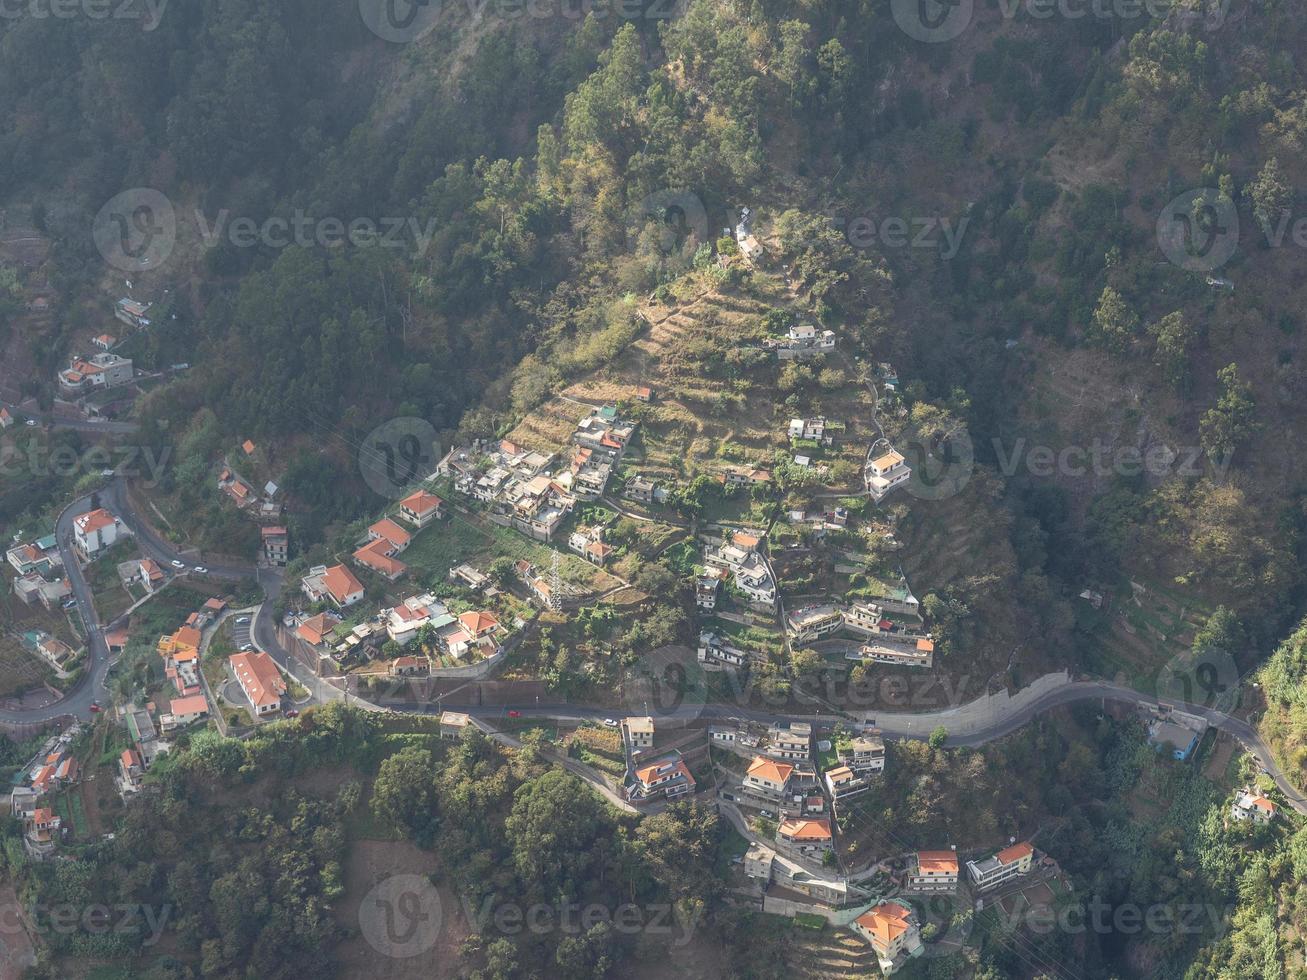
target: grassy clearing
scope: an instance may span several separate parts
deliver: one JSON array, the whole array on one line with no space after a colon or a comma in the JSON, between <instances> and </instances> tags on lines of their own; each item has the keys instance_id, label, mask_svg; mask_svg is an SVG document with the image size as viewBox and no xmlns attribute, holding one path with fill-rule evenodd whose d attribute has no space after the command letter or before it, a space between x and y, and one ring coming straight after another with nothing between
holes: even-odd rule
<instances>
[{"instance_id":1,"label":"grassy clearing","mask_svg":"<svg viewBox=\"0 0 1307 980\"><path fill-rule=\"evenodd\" d=\"M475 524L463 517L455 515L448 520L427 528L417 536L403 555L403 560L412 567L442 577L454 566L462 562L470 562L482 568L496 557L503 556L516 560L525 559L543 570L551 567L554 550L511 529L489 524ZM561 552L560 573L564 580L588 590L603 591L621 584L616 579L573 555Z\"/></svg>"}]
</instances>

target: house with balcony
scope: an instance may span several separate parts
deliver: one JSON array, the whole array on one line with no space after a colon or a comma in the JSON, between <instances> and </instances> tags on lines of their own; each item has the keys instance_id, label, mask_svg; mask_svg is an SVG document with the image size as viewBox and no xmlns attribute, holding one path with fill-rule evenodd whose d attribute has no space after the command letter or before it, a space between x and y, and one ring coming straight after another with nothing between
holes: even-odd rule
<instances>
[{"instance_id":1,"label":"house with balcony","mask_svg":"<svg viewBox=\"0 0 1307 980\"><path fill-rule=\"evenodd\" d=\"M655 727L653 718L648 716L626 717L621 724L623 737L632 754L652 749L654 745L654 739Z\"/></svg>"},{"instance_id":2,"label":"house with balcony","mask_svg":"<svg viewBox=\"0 0 1307 980\"><path fill-rule=\"evenodd\" d=\"M288 533L286 528L281 526L269 526L261 528L262 557L268 564L282 566L286 565L288 558Z\"/></svg>"},{"instance_id":3,"label":"house with balcony","mask_svg":"<svg viewBox=\"0 0 1307 980\"><path fill-rule=\"evenodd\" d=\"M1242 788L1237 794L1231 808L1231 815L1235 820L1249 821L1255 824L1268 824L1275 819L1277 812L1275 804L1264 796L1248 788Z\"/></svg>"},{"instance_id":4,"label":"house with balcony","mask_svg":"<svg viewBox=\"0 0 1307 980\"><path fill-rule=\"evenodd\" d=\"M830 819L824 817L819 818L792 818L782 820L778 825L775 838L776 848L780 852L796 858L821 861L826 853L833 850L833 838Z\"/></svg>"},{"instance_id":5,"label":"house with balcony","mask_svg":"<svg viewBox=\"0 0 1307 980\"><path fill-rule=\"evenodd\" d=\"M911 906L900 901L886 901L875 906L854 920L851 926L854 932L868 942L876 954L881 973L887 977L900 968L911 958L920 956L924 949L921 939L918 920Z\"/></svg>"},{"instance_id":6,"label":"house with balcony","mask_svg":"<svg viewBox=\"0 0 1307 980\"><path fill-rule=\"evenodd\" d=\"M769 727L769 741L764 753L772 758L791 762L800 761L807 762L812 760L812 725L806 722L779 722Z\"/></svg>"},{"instance_id":7,"label":"house with balcony","mask_svg":"<svg viewBox=\"0 0 1307 980\"><path fill-rule=\"evenodd\" d=\"M302 590L311 603L327 601L339 608L345 608L362 600L365 592L363 585L359 581L342 563L334 566L314 566L302 580Z\"/></svg>"},{"instance_id":8,"label":"house with balcony","mask_svg":"<svg viewBox=\"0 0 1307 980\"><path fill-rule=\"evenodd\" d=\"M768 341L766 345L768 349L774 350L781 361L806 360L825 356L836 349L836 337L833 331L827 330L818 331L813 324L798 324L789 328L784 338Z\"/></svg>"},{"instance_id":9,"label":"house with balcony","mask_svg":"<svg viewBox=\"0 0 1307 980\"><path fill-rule=\"evenodd\" d=\"M908 636L900 637L886 635L871 638L856 651L845 655L850 659L859 660L864 663L875 663L892 664L900 666L930 668L933 663L934 644L932 638L921 636Z\"/></svg>"},{"instance_id":10,"label":"house with balcony","mask_svg":"<svg viewBox=\"0 0 1307 980\"><path fill-rule=\"evenodd\" d=\"M443 516L444 510L444 502L440 497L423 490L419 490L400 500L398 516L419 530Z\"/></svg>"},{"instance_id":11,"label":"house with balcony","mask_svg":"<svg viewBox=\"0 0 1307 980\"><path fill-rule=\"evenodd\" d=\"M904 883L905 889L920 892L953 892L957 890L959 875L959 865L956 852L952 850L917 851L909 860L909 866Z\"/></svg>"},{"instance_id":12,"label":"house with balcony","mask_svg":"<svg viewBox=\"0 0 1307 980\"><path fill-rule=\"evenodd\" d=\"M827 604L802 607L788 612L786 619L786 630L794 646L802 646L810 644L839 632L844 627L844 617L839 607Z\"/></svg>"},{"instance_id":13,"label":"house with balcony","mask_svg":"<svg viewBox=\"0 0 1307 980\"><path fill-rule=\"evenodd\" d=\"M75 551L85 561L90 561L125 537L130 533L118 518L102 507L74 517L74 532L73 543Z\"/></svg>"},{"instance_id":14,"label":"house with balcony","mask_svg":"<svg viewBox=\"0 0 1307 980\"><path fill-rule=\"evenodd\" d=\"M837 740L836 753L841 763L860 774L884 771L886 755L885 743L879 735L865 734L845 740Z\"/></svg>"},{"instance_id":15,"label":"house with balcony","mask_svg":"<svg viewBox=\"0 0 1307 980\"><path fill-rule=\"evenodd\" d=\"M745 790L772 801L778 801L788 793L794 769L792 765L762 756L756 756L746 771L742 786Z\"/></svg>"},{"instance_id":16,"label":"house with balcony","mask_svg":"<svg viewBox=\"0 0 1307 980\"><path fill-rule=\"evenodd\" d=\"M705 631L700 633L697 655L698 660L707 670L718 670L728 668L737 668L746 664L748 660L748 653L732 646L710 631Z\"/></svg>"},{"instance_id":17,"label":"house with balcony","mask_svg":"<svg viewBox=\"0 0 1307 980\"><path fill-rule=\"evenodd\" d=\"M634 803L640 803L662 798L674 798L695 793L696 783L679 751L673 751L647 763L642 762L634 768L624 790L627 800Z\"/></svg>"},{"instance_id":18,"label":"house with balcony","mask_svg":"<svg viewBox=\"0 0 1307 980\"><path fill-rule=\"evenodd\" d=\"M901 453L890 450L869 460L864 467L864 478L867 489L875 501L879 502L894 489L907 483L911 475L911 470Z\"/></svg>"},{"instance_id":19,"label":"house with balcony","mask_svg":"<svg viewBox=\"0 0 1307 980\"><path fill-rule=\"evenodd\" d=\"M569 549L579 555L588 562L598 567L603 567L615 550L603 540L605 530L601 525L577 527L569 536L568 543Z\"/></svg>"},{"instance_id":20,"label":"house with balcony","mask_svg":"<svg viewBox=\"0 0 1307 980\"><path fill-rule=\"evenodd\" d=\"M838 810L839 806L847 800L867 791L870 787L869 782L865 776L854 772L850 767L843 765L826 771L823 778L825 785L833 806Z\"/></svg>"},{"instance_id":21,"label":"house with balcony","mask_svg":"<svg viewBox=\"0 0 1307 980\"><path fill-rule=\"evenodd\" d=\"M59 372L58 379L60 387L66 394L77 395L93 390L112 388L132 383L134 376L133 361L102 350L88 358L74 357L69 367Z\"/></svg>"},{"instance_id":22,"label":"house with balcony","mask_svg":"<svg viewBox=\"0 0 1307 980\"><path fill-rule=\"evenodd\" d=\"M987 891L1027 874L1032 868L1034 849L1027 841L1011 845L980 861L967 861L968 873L976 890Z\"/></svg>"}]
</instances>

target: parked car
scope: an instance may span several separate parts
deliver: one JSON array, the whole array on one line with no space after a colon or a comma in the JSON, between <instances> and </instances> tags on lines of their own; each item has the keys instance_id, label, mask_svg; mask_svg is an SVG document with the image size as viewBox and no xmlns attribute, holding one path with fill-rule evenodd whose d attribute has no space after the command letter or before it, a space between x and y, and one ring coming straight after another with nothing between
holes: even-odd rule
<instances>
[{"instance_id":1,"label":"parked car","mask_svg":"<svg viewBox=\"0 0 1307 980\"><path fill-rule=\"evenodd\" d=\"M608 727L613 728L619 727L619 723L616 719L608 718L603 720L603 724Z\"/></svg>"},{"instance_id":2,"label":"parked car","mask_svg":"<svg viewBox=\"0 0 1307 980\"><path fill-rule=\"evenodd\" d=\"M250 622L250 616L242 616L237 618L235 622L238 625L242 625L246 624Z\"/></svg>"},{"instance_id":3,"label":"parked car","mask_svg":"<svg viewBox=\"0 0 1307 980\"><path fill-rule=\"evenodd\" d=\"M249 652L253 650L253 646L249 643L244 643L240 648L240 652Z\"/></svg>"},{"instance_id":4,"label":"parked car","mask_svg":"<svg viewBox=\"0 0 1307 980\"><path fill-rule=\"evenodd\" d=\"M94 713L98 713L101 711L101 707L98 701L93 701L89 707L90 712Z\"/></svg>"},{"instance_id":5,"label":"parked car","mask_svg":"<svg viewBox=\"0 0 1307 980\"><path fill-rule=\"evenodd\" d=\"M25 425L30 427L34 427L38 424L36 419L28 419L25 421Z\"/></svg>"},{"instance_id":6,"label":"parked car","mask_svg":"<svg viewBox=\"0 0 1307 980\"><path fill-rule=\"evenodd\" d=\"M511 710L507 712L509 718L517 718L521 717L521 713L517 710Z\"/></svg>"},{"instance_id":7,"label":"parked car","mask_svg":"<svg viewBox=\"0 0 1307 980\"><path fill-rule=\"evenodd\" d=\"M284 712L284 716L287 718L294 718L298 717L299 713L297 709L292 708Z\"/></svg>"},{"instance_id":8,"label":"parked car","mask_svg":"<svg viewBox=\"0 0 1307 980\"><path fill-rule=\"evenodd\" d=\"M184 562L178 559L173 559L170 563L174 568L181 569L185 568Z\"/></svg>"},{"instance_id":9,"label":"parked car","mask_svg":"<svg viewBox=\"0 0 1307 980\"><path fill-rule=\"evenodd\" d=\"M207 567L201 566L195 566L193 570L197 573L204 574L208 572Z\"/></svg>"}]
</instances>

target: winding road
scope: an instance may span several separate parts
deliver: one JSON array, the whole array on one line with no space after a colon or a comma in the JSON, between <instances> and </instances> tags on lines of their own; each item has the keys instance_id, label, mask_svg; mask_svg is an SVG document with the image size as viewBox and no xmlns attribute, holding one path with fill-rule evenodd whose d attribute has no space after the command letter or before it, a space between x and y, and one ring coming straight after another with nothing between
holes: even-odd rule
<instances>
[{"instance_id":1,"label":"winding road","mask_svg":"<svg viewBox=\"0 0 1307 980\"><path fill-rule=\"evenodd\" d=\"M1003 691L967 701L936 710L915 711L861 711L853 713L889 738L926 740L937 727L948 729L948 745L975 747L1010 734L1051 709L1083 701L1113 701L1136 705L1164 705L1203 717L1213 727L1235 738L1273 779L1292 809L1307 815L1307 798L1288 780L1251 724L1213 707L1148 694L1102 680L1075 680L1067 672L1045 675L1013 695ZM30 710L0 709L0 723L17 724L47 721L64 716L89 717L92 702L106 700L106 678L111 662L104 636L104 625L99 622L89 587L72 548L73 518L91 509L90 495L72 502L59 516L56 527L58 545L72 592L86 627L90 666L81 681L56 703ZM301 680L320 701L344 695L298 668L278 641L269 600L276 597L282 585L280 571L245 565L207 565L207 576L232 581L255 576L266 594L253 622L254 644ZM98 492L99 504L118 516L134 535L142 554L171 569L174 559L192 566L203 563L197 554L181 551L161 536L134 512L123 477L118 477ZM766 723L782 720L830 723L833 714L786 714L733 703L681 703L672 708L656 710L656 716L679 721L744 719ZM515 711L521 716L568 722L601 720L614 714L614 707L564 703L466 707L461 710L487 722ZM432 703L384 702L375 707L406 712L435 710Z\"/></svg>"},{"instance_id":2,"label":"winding road","mask_svg":"<svg viewBox=\"0 0 1307 980\"><path fill-rule=\"evenodd\" d=\"M104 636L105 629L115 623L101 624L94 605L91 591L73 547L73 525L76 517L92 509L92 494L71 502L60 514L56 523L56 538L65 573L86 631L88 661L86 673L62 698L46 706L32 709L0 709L0 724L16 725L45 722L64 717L90 718L92 702L107 703L106 679L112 662ZM174 569L173 561L183 561L188 567L204 564L198 554L182 552L155 532L149 524L141 520L130 504L124 479L118 476L97 493L99 505L117 516L134 535L142 556L153 559L170 572ZM219 564L207 566L207 577L234 581L254 576L264 578L254 566ZM280 586L279 577L275 577L275 588Z\"/></svg>"}]
</instances>

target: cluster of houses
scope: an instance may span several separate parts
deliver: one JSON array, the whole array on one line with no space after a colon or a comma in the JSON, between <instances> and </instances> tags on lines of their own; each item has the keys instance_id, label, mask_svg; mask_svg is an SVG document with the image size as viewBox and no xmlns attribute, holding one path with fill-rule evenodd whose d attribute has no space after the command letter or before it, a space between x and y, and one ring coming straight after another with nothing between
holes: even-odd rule
<instances>
[{"instance_id":1,"label":"cluster of houses","mask_svg":"<svg viewBox=\"0 0 1307 980\"><path fill-rule=\"evenodd\" d=\"M550 541L578 500L594 500L602 496L614 471L636 431L638 423L621 418L614 407L597 408L579 422L571 438L571 454L565 466L557 467L557 456L526 449L506 440L476 443L465 449L451 451L440 463L436 473L452 475L456 491L488 505L488 517L500 526L512 527L539 541Z\"/></svg>"},{"instance_id":2,"label":"cluster of houses","mask_svg":"<svg viewBox=\"0 0 1307 980\"><path fill-rule=\"evenodd\" d=\"M720 583L730 577L733 585L753 608L767 612L775 611L778 595L776 577L769 562L761 550L762 533L747 530L725 531L719 539L711 539L704 548L704 560L707 570L696 579L696 602L699 609L706 611L715 609Z\"/></svg>"},{"instance_id":3,"label":"cluster of houses","mask_svg":"<svg viewBox=\"0 0 1307 980\"><path fill-rule=\"evenodd\" d=\"M814 325L804 323L791 326L784 337L765 339L764 344L765 349L775 352L779 360L784 361L797 360L802 361L824 356L836 350L836 334L829 329L818 331Z\"/></svg>"},{"instance_id":4,"label":"cluster of houses","mask_svg":"<svg viewBox=\"0 0 1307 980\"><path fill-rule=\"evenodd\" d=\"M934 642L920 627L915 611L917 604L915 598L909 603L888 595L879 601L861 599L848 602L809 605L788 611L785 624L787 633L794 647L802 647L841 633L854 635L867 641L846 653L846 658L866 663L880 663L930 668L933 662ZM902 614L907 619L889 619L890 615Z\"/></svg>"},{"instance_id":5,"label":"cluster of houses","mask_svg":"<svg viewBox=\"0 0 1307 980\"><path fill-rule=\"evenodd\" d=\"M172 689L168 694L169 709L159 715L159 727L165 733L185 726L208 715L208 706L200 678L200 651L202 640L201 629L193 618L188 624L178 628L174 633L160 637L156 645L156 651L162 660L165 676Z\"/></svg>"},{"instance_id":6,"label":"cluster of houses","mask_svg":"<svg viewBox=\"0 0 1307 980\"><path fill-rule=\"evenodd\" d=\"M455 614L433 594L426 593L410 597L341 633L342 619L329 610L294 622L295 637L317 656L319 663L329 663L337 669L341 663L370 661L388 640L406 647L415 640L430 645L441 654L461 663L473 664L497 657L502 650L500 641L506 630L491 611L477 610ZM391 660L387 671L394 676L425 676L432 670L428 656L402 655Z\"/></svg>"},{"instance_id":7,"label":"cluster of houses","mask_svg":"<svg viewBox=\"0 0 1307 980\"><path fill-rule=\"evenodd\" d=\"M13 588L14 593L24 604L31 605L38 602L48 610L54 610L71 597L71 588L63 573L63 563L58 549L55 535L51 534L11 548L6 552L6 559L16 573Z\"/></svg>"},{"instance_id":8,"label":"cluster of houses","mask_svg":"<svg viewBox=\"0 0 1307 980\"><path fill-rule=\"evenodd\" d=\"M261 491L255 489L253 483L241 476L232 464L225 462L219 472L217 484L220 491L227 495L242 512L259 521L277 521L283 513L282 493L279 485L270 480L265 483ZM258 447L248 438L240 446L246 456L252 456Z\"/></svg>"},{"instance_id":9,"label":"cluster of houses","mask_svg":"<svg viewBox=\"0 0 1307 980\"><path fill-rule=\"evenodd\" d=\"M394 516L382 518L368 528L364 540L351 556L354 563L393 582L405 574L408 566L397 556L409 547L414 534L444 514L444 500L424 490L418 490L402 500ZM329 604L338 609L344 609L362 600L365 593L364 586L345 564L314 566L301 580L301 590L310 602ZM269 561L285 561L284 528L269 529L280 533L271 547L265 535L264 549ZM406 530L399 521L407 522L415 531Z\"/></svg>"},{"instance_id":10,"label":"cluster of houses","mask_svg":"<svg viewBox=\"0 0 1307 980\"><path fill-rule=\"evenodd\" d=\"M63 833L62 821L46 799L49 795L72 786L81 778L80 766L70 747L79 728L75 727L47 740L37 754L17 775L11 793L11 815L23 823L24 831L23 842L26 853L35 860L44 860L53 854Z\"/></svg>"}]
</instances>

